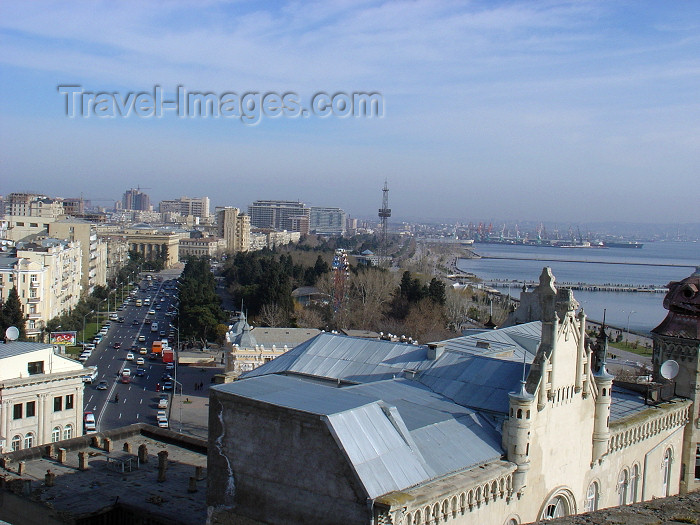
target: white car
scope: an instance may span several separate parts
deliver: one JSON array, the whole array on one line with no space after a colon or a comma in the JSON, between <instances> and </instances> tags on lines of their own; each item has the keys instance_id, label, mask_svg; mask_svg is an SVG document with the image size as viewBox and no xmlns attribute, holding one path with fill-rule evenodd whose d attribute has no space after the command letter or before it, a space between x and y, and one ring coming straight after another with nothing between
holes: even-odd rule
<instances>
[{"instance_id":1,"label":"white car","mask_svg":"<svg viewBox=\"0 0 700 525\"><path fill-rule=\"evenodd\" d=\"M129 361L133 361L134 359L134 354L130 352L126 355L126 360Z\"/></svg>"},{"instance_id":2,"label":"white car","mask_svg":"<svg viewBox=\"0 0 700 525\"><path fill-rule=\"evenodd\" d=\"M145 364L145 361L143 357L140 357L136 359L136 364L140 366Z\"/></svg>"},{"instance_id":3,"label":"white car","mask_svg":"<svg viewBox=\"0 0 700 525\"><path fill-rule=\"evenodd\" d=\"M131 376L131 372L129 368L124 368L122 372L122 376L126 376L129 377Z\"/></svg>"},{"instance_id":4,"label":"white car","mask_svg":"<svg viewBox=\"0 0 700 525\"><path fill-rule=\"evenodd\" d=\"M161 409L167 409L168 405L168 398L166 397L160 397L158 403L158 408Z\"/></svg>"},{"instance_id":5,"label":"white car","mask_svg":"<svg viewBox=\"0 0 700 525\"><path fill-rule=\"evenodd\" d=\"M159 418L158 423L159 428L169 428L169 424L167 419L160 419Z\"/></svg>"},{"instance_id":6,"label":"white car","mask_svg":"<svg viewBox=\"0 0 700 525\"><path fill-rule=\"evenodd\" d=\"M163 420L167 421L167 415L165 410L158 410L157 415L157 420L159 421Z\"/></svg>"}]
</instances>

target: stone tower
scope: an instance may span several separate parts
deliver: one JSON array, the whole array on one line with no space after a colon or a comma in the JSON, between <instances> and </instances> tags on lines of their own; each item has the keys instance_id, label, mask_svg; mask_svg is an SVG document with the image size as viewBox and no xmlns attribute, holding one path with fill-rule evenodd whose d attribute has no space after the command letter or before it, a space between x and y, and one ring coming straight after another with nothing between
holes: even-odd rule
<instances>
[{"instance_id":1,"label":"stone tower","mask_svg":"<svg viewBox=\"0 0 700 525\"><path fill-rule=\"evenodd\" d=\"M700 266L692 275L678 282L671 282L663 304L668 313L665 319L652 331L653 341L653 371L655 381L666 382L658 370L667 359L677 361L680 370L675 378L675 394L689 399L693 402L692 416L686 427L681 455L681 477L680 490L682 494L695 490L700 489L700 465L696 465L700 458L700 419L697 414L700 401Z\"/></svg>"}]
</instances>

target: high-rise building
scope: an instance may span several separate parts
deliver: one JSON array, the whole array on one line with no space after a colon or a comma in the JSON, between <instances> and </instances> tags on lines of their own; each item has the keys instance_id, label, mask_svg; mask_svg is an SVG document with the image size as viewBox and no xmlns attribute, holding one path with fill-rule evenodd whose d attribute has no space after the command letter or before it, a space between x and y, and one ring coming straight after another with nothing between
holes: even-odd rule
<instances>
[{"instance_id":1,"label":"high-rise building","mask_svg":"<svg viewBox=\"0 0 700 525\"><path fill-rule=\"evenodd\" d=\"M178 199L168 200L164 200L159 203L159 209L160 213L173 212L185 216L191 215L196 217L205 218L209 217L209 213L210 201L208 197L198 197L192 198L185 196L183 196Z\"/></svg>"},{"instance_id":2,"label":"high-rise building","mask_svg":"<svg viewBox=\"0 0 700 525\"><path fill-rule=\"evenodd\" d=\"M333 235L342 235L346 230L346 212L340 208L330 207L318 207L312 206L310 209L310 231L320 234Z\"/></svg>"},{"instance_id":3,"label":"high-rise building","mask_svg":"<svg viewBox=\"0 0 700 525\"><path fill-rule=\"evenodd\" d=\"M59 199L53 199L41 194L25 193L10 193L5 200L5 215L10 216L38 217L47 218L55 218L64 215L63 201Z\"/></svg>"},{"instance_id":4,"label":"high-rise building","mask_svg":"<svg viewBox=\"0 0 700 525\"><path fill-rule=\"evenodd\" d=\"M218 235L226 241L226 251L231 253L246 252L250 249L250 231L251 225L250 216L242 213L239 208L231 207L216 208L216 217L217 221Z\"/></svg>"},{"instance_id":5,"label":"high-rise building","mask_svg":"<svg viewBox=\"0 0 700 525\"><path fill-rule=\"evenodd\" d=\"M148 195L140 191L140 189L135 189L126 190L122 199L122 205L125 210L131 210L150 211L150 199Z\"/></svg>"},{"instance_id":6,"label":"high-rise building","mask_svg":"<svg viewBox=\"0 0 700 525\"><path fill-rule=\"evenodd\" d=\"M259 200L248 206L248 211L251 226L257 228L267 228L280 230L301 231L297 228L304 224L298 220L292 222L292 218L301 216L308 217L310 211L303 202L293 201Z\"/></svg>"}]
</instances>

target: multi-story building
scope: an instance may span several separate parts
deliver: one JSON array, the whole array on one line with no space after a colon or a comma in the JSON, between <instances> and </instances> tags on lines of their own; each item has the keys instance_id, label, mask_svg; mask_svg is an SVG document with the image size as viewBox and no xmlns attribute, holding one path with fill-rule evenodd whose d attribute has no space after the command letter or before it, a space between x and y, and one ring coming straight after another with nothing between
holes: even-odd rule
<instances>
[{"instance_id":1,"label":"multi-story building","mask_svg":"<svg viewBox=\"0 0 700 525\"><path fill-rule=\"evenodd\" d=\"M215 237L202 237L200 238L194 238L180 239L179 246L179 259L182 261L192 256L197 257L208 257L213 259L217 258L226 251L226 242L223 238Z\"/></svg>"},{"instance_id":2,"label":"multi-story building","mask_svg":"<svg viewBox=\"0 0 700 525\"><path fill-rule=\"evenodd\" d=\"M10 341L0 345L0 452L15 451L83 435L83 377L85 369L80 363L55 353L53 346L40 343Z\"/></svg>"},{"instance_id":3,"label":"multi-story building","mask_svg":"<svg viewBox=\"0 0 700 525\"><path fill-rule=\"evenodd\" d=\"M355 218L347 218L346 221L346 231L349 236L353 236L356 235L358 227L358 220Z\"/></svg>"},{"instance_id":4,"label":"multi-story building","mask_svg":"<svg viewBox=\"0 0 700 525\"><path fill-rule=\"evenodd\" d=\"M98 228L98 239L106 244L107 249L106 262L106 279L111 282L117 277L118 273L128 262L128 251L129 249L125 234L107 232L108 230L104 233Z\"/></svg>"},{"instance_id":5,"label":"multi-story building","mask_svg":"<svg viewBox=\"0 0 700 525\"><path fill-rule=\"evenodd\" d=\"M183 216L192 216L202 218L209 218L209 212L210 202L208 197L198 197L192 198L185 196L183 196L178 199L172 200L164 200L159 203L159 209L160 213L166 213L170 212L179 214Z\"/></svg>"},{"instance_id":6,"label":"multi-story building","mask_svg":"<svg viewBox=\"0 0 700 525\"><path fill-rule=\"evenodd\" d=\"M62 218L48 224L48 233L50 237L72 241L79 241L82 252L82 274L81 279L82 293L91 294L96 286L105 286L107 281L107 244L98 239L96 225L82 219L72 218Z\"/></svg>"},{"instance_id":7,"label":"multi-story building","mask_svg":"<svg viewBox=\"0 0 700 525\"><path fill-rule=\"evenodd\" d=\"M301 231L292 227L292 218L302 216L309 217L309 210L304 203L296 201L259 200L248 206L248 211L251 227L260 228L268 228L280 230ZM300 223L297 218L295 225L299 228Z\"/></svg>"},{"instance_id":8,"label":"multi-story building","mask_svg":"<svg viewBox=\"0 0 700 525\"><path fill-rule=\"evenodd\" d=\"M10 193L5 200L5 215L11 216L35 217L40 218L56 218L65 214L62 200L50 198L44 195L28 193Z\"/></svg>"},{"instance_id":9,"label":"multi-story building","mask_svg":"<svg viewBox=\"0 0 700 525\"><path fill-rule=\"evenodd\" d=\"M7 300L11 289L15 286L26 318L26 332L28 337L42 338L43 330L49 320L68 311L78 304L81 293L80 279L82 262L80 244L76 243L49 239L38 243L21 243L16 249L0 255L0 299Z\"/></svg>"},{"instance_id":10,"label":"multi-story building","mask_svg":"<svg viewBox=\"0 0 700 525\"><path fill-rule=\"evenodd\" d=\"M162 230L146 228L134 228L123 231L130 250L133 250L143 255L146 260L150 259L163 258L165 267L169 268L178 263L179 250L178 247L181 239L188 238L189 233L185 231L178 231Z\"/></svg>"},{"instance_id":11,"label":"multi-story building","mask_svg":"<svg viewBox=\"0 0 700 525\"><path fill-rule=\"evenodd\" d=\"M604 329L593 339L586 333L586 317L568 288L556 288L550 269L543 270L538 288L520 297L525 317L538 313L538 320L423 346L395 342L360 339L325 333L246 373L236 381L210 388L208 498L213 519L287 525L304 523L421 525L438 523L500 525L518 525L671 495L697 487L695 462L698 444L698 366L700 313L700 272L672 287L664 303L669 309L667 320L655 329L655 383L617 383L607 370L607 336ZM675 384L658 375L665 370L666 376L675 376ZM680 366L669 363L669 356L679 360Z\"/></svg>"},{"instance_id":12,"label":"multi-story building","mask_svg":"<svg viewBox=\"0 0 700 525\"><path fill-rule=\"evenodd\" d=\"M138 189L131 188L124 193L122 200L122 206L124 210L134 210L149 211L151 208L149 196Z\"/></svg>"},{"instance_id":13,"label":"multi-story building","mask_svg":"<svg viewBox=\"0 0 700 525\"><path fill-rule=\"evenodd\" d=\"M327 207L316 207L312 206L310 209L310 222L309 227L311 231L318 234L331 235L343 235L346 230L346 215L345 211L339 208Z\"/></svg>"},{"instance_id":14,"label":"multi-story building","mask_svg":"<svg viewBox=\"0 0 700 525\"><path fill-rule=\"evenodd\" d=\"M222 207L216 209L216 219L218 236L224 239L226 244L226 251L231 253L246 252L250 249L250 239L251 227L250 216L243 213L237 208L233 207Z\"/></svg>"}]
</instances>

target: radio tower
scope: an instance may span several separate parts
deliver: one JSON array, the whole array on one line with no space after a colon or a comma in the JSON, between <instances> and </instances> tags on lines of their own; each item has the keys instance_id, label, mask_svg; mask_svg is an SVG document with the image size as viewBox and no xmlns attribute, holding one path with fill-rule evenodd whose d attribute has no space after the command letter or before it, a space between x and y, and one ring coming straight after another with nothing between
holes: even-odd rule
<instances>
[{"instance_id":1,"label":"radio tower","mask_svg":"<svg viewBox=\"0 0 700 525\"><path fill-rule=\"evenodd\" d=\"M389 191L386 178L383 190L382 208L378 210L378 215L381 221L380 257L381 256L380 264L384 265L387 260L387 252L388 248L387 237L388 239L387 230L387 223L388 219L391 215L391 210L388 203L388 195Z\"/></svg>"}]
</instances>

